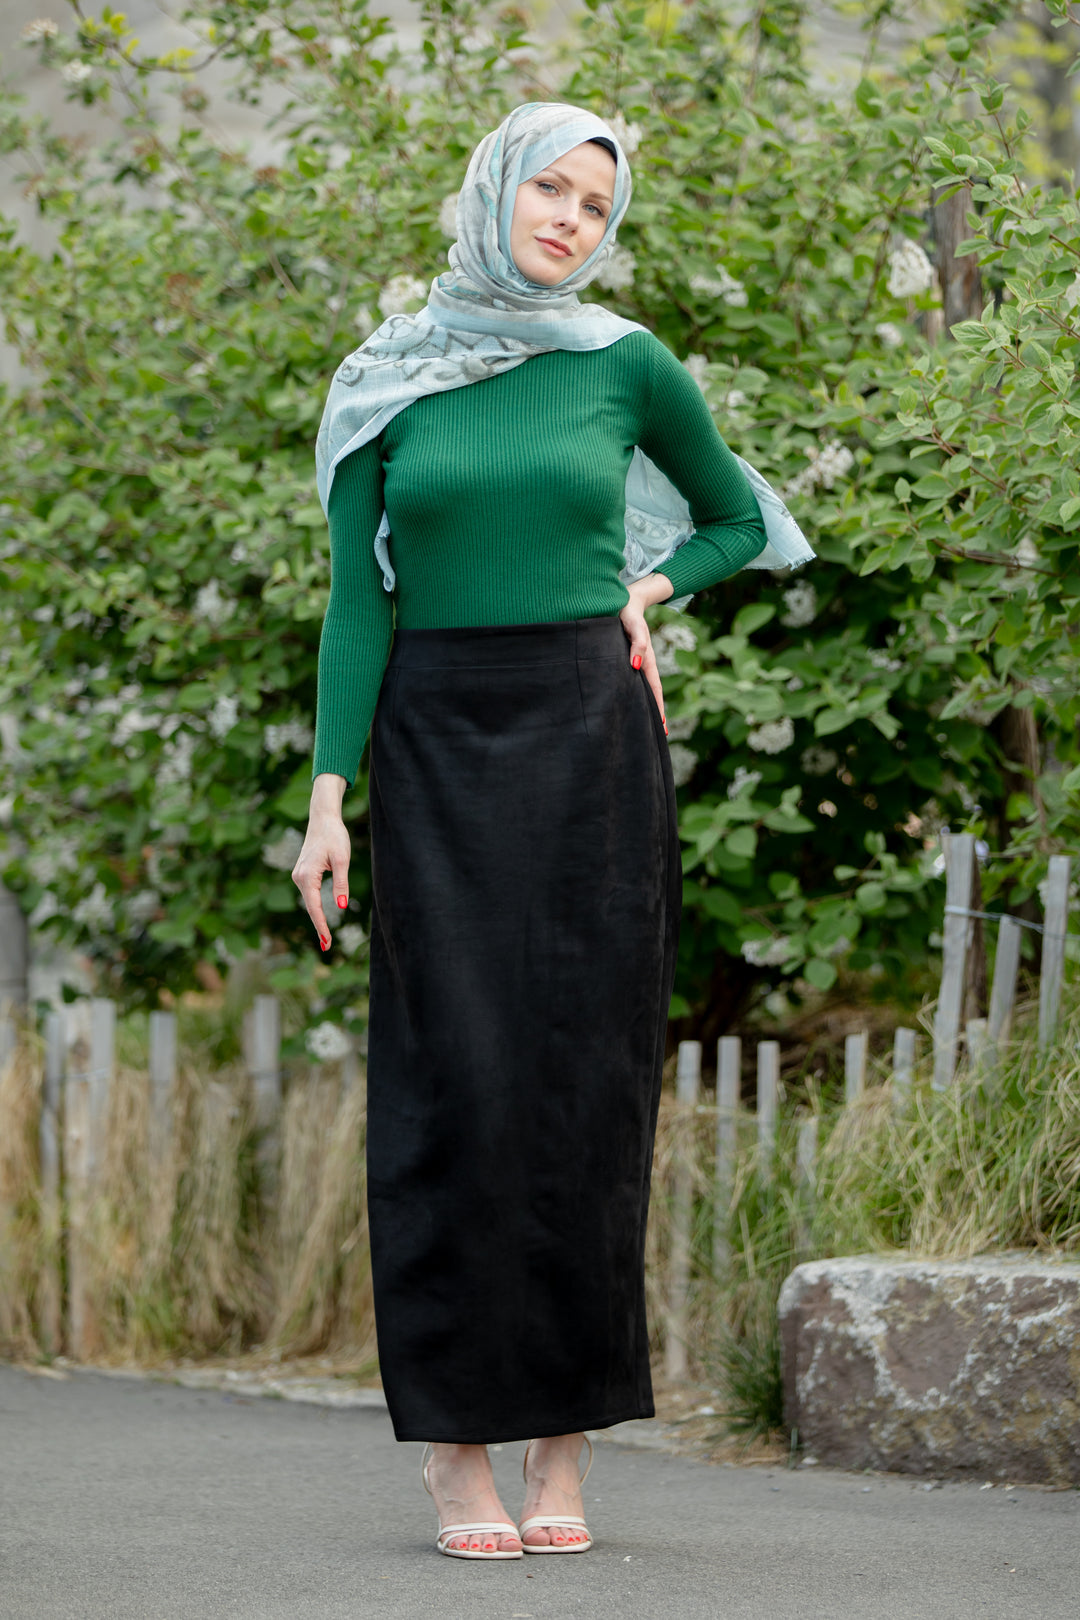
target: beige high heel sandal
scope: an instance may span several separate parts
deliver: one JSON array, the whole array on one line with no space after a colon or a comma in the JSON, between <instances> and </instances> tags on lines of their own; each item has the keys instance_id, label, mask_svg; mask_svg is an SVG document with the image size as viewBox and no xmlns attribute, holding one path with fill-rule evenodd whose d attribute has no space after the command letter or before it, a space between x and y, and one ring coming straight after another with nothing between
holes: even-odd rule
<instances>
[{"instance_id":1,"label":"beige high heel sandal","mask_svg":"<svg viewBox=\"0 0 1080 1620\"><path fill-rule=\"evenodd\" d=\"M520 1559L523 1555L522 1550L491 1550L460 1548L453 1548L445 1544L446 1540L462 1536L489 1533L518 1536L518 1529L512 1522L482 1521L480 1522L456 1524L441 1526L435 1545L438 1551L447 1556L469 1560L504 1561ZM425 1448L421 1462L423 1484L429 1495L433 1495L428 1476L432 1447L430 1442Z\"/></svg>"},{"instance_id":2,"label":"beige high heel sandal","mask_svg":"<svg viewBox=\"0 0 1080 1620\"><path fill-rule=\"evenodd\" d=\"M518 1527L522 1542L523 1551L528 1554L580 1553L589 1550L593 1545L593 1540L589 1534L585 1519L579 1516L539 1514L522 1521ZM571 1543L538 1545L525 1543L524 1537L530 1530L543 1527L549 1530L557 1528L585 1529L586 1539L580 1542ZM592 1442L586 1434L584 1438L589 1450L587 1466L579 1481L580 1486L584 1484L592 1465L594 1453ZM523 1460L523 1478L527 1479L527 1459L533 1441L529 1441Z\"/></svg>"}]
</instances>

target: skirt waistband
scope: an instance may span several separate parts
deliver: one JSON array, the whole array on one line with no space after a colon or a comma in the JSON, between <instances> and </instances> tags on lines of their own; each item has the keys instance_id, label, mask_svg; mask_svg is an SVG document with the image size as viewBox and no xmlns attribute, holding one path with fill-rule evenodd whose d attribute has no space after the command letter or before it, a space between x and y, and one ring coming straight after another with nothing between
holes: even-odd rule
<instances>
[{"instance_id":1,"label":"skirt waistband","mask_svg":"<svg viewBox=\"0 0 1080 1620\"><path fill-rule=\"evenodd\" d=\"M605 615L576 620L532 623L516 625L396 630L389 662L390 667L501 666L509 664L533 664L624 656L629 645L618 615Z\"/></svg>"}]
</instances>

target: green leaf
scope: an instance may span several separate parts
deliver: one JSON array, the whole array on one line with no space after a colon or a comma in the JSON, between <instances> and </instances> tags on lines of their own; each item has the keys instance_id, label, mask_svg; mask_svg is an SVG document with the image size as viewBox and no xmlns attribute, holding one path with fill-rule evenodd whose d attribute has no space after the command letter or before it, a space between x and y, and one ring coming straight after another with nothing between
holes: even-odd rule
<instances>
[{"instance_id":1,"label":"green leaf","mask_svg":"<svg viewBox=\"0 0 1080 1620\"><path fill-rule=\"evenodd\" d=\"M827 708L819 712L815 719L814 726L815 734L820 737L834 734L849 725L854 717L854 711L850 709Z\"/></svg>"},{"instance_id":2,"label":"green leaf","mask_svg":"<svg viewBox=\"0 0 1080 1620\"><path fill-rule=\"evenodd\" d=\"M742 607L736 615L732 624L732 633L741 636L749 636L769 622L775 616L776 610L775 605L765 602L753 602Z\"/></svg>"},{"instance_id":3,"label":"green leaf","mask_svg":"<svg viewBox=\"0 0 1080 1620\"><path fill-rule=\"evenodd\" d=\"M752 859L756 853L757 845L757 835L755 829L750 826L742 826L734 829L724 840L724 846L728 853L741 859Z\"/></svg>"},{"instance_id":4,"label":"green leaf","mask_svg":"<svg viewBox=\"0 0 1080 1620\"><path fill-rule=\"evenodd\" d=\"M298 769L286 787L273 801L272 808L279 814L290 820L302 820L307 817L310 805L312 783L310 766L306 764Z\"/></svg>"},{"instance_id":5,"label":"green leaf","mask_svg":"<svg viewBox=\"0 0 1080 1620\"><path fill-rule=\"evenodd\" d=\"M888 891L881 883L870 881L859 886L855 892L855 900L860 910L866 913L873 913L882 910L888 902Z\"/></svg>"},{"instance_id":6,"label":"green leaf","mask_svg":"<svg viewBox=\"0 0 1080 1620\"><path fill-rule=\"evenodd\" d=\"M857 85L854 94L854 99L859 110L865 116L871 118L878 118L883 110L883 106L880 90L872 81L864 78Z\"/></svg>"},{"instance_id":7,"label":"green leaf","mask_svg":"<svg viewBox=\"0 0 1080 1620\"><path fill-rule=\"evenodd\" d=\"M935 498L951 494L952 487L947 479L939 473L931 473L923 476L915 483L913 487L916 494L924 498Z\"/></svg>"},{"instance_id":8,"label":"green leaf","mask_svg":"<svg viewBox=\"0 0 1080 1620\"><path fill-rule=\"evenodd\" d=\"M812 958L805 963L802 972L807 981L817 989L824 991L828 990L835 984L837 977L837 971L831 962L821 958Z\"/></svg>"}]
</instances>

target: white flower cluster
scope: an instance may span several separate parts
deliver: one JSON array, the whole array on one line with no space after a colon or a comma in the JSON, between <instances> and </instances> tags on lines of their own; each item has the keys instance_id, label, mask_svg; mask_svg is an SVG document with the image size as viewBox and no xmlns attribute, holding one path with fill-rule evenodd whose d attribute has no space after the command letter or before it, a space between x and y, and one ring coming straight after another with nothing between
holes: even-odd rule
<instances>
[{"instance_id":1,"label":"white flower cluster","mask_svg":"<svg viewBox=\"0 0 1080 1620\"><path fill-rule=\"evenodd\" d=\"M1074 308L1080 305L1080 271L1078 271L1073 280L1067 287L1064 294L1064 301L1067 307Z\"/></svg>"},{"instance_id":2,"label":"white flower cluster","mask_svg":"<svg viewBox=\"0 0 1080 1620\"><path fill-rule=\"evenodd\" d=\"M298 829L290 827L285 829L276 841L267 843L262 846L262 858L265 864L275 870L291 871L302 849L304 840Z\"/></svg>"},{"instance_id":3,"label":"white flower cluster","mask_svg":"<svg viewBox=\"0 0 1080 1620\"><path fill-rule=\"evenodd\" d=\"M869 660L872 666L885 672L894 673L901 671L904 666L902 660L892 657L887 649L871 649L868 654Z\"/></svg>"},{"instance_id":4,"label":"white flower cluster","mask_svg":"<svg viewBox=\"0 0 1080 1620\"><path fill-rule=\"evenodd\" d=\"M846 475L854 465L855 459L852 451L838 440L829 440L821 450L814 446L807 447L805 453L809 461L808 467L785 485L781 493L787 498L809 494L818 484L832 490L837 479Z\"/></svg>"},{"instance_id":5,"label":"white flower cluster","mask_svg":"<svg viewBox=\"0 0 1080 1620\"><path fill-rule=\"evenodd\" d=\"M662 676L673 675L681 671L675 656L677 650L694 651L697 645L695 633L688 625L671 622L661 625L652 635L652 645L657 664L658 671Z\"/></svg>"},{"instance_id":6,"label":"white flower cluster","mask_svg":"<svg viewBox=\"0 0 1080 1620\"><path fill-rule=\"evenodd\" d=\"M691 353L683 363L684 367L692 377L703 394L706 392L708 360L703 354Z\"/></svg>"},{"instance_id":7,"label":"white flower cluster","mask_svg":"<svg viewBox=\"0 0 1080 1620\"><path fill-rule=\"evenodd\" d=\"M139 927L153 919L161 904L161 897L154 889L144 889L136 892L127 897L123 903L123 910L129 922Z\"/></svg>"},{"instance_id":8,"label":"white flower cluster","mask_svg":"<svg viewBox=\"0 0 1080 1620\"><path fill-rule=\"evenodd\" d=\"M748 302L748 296L743 283L732 276L722 264L716 264L711 274L696 273L690 277L689 284L691 290L703 296L722 299L723 302L732 307L745 307Z\"/></svg>"},{"instance_id":9,"label":"white flower cluster","mask_svg":"<svg viewBox=\"0 0 1080 1620\"><path fill-rule=\"evenodd\" d=\"M630 250L620 245L616 244L594 278L597 284L612 291L620 291L632 285L636 268L636 258Z\"/></svg>"},{"instance_id":10,"label":"white flower cluster","mask_svg":"<svg viewBox=\"0 0 1080 1620\"><path fill-rule=\"evenodd\" d=\"M889 254L889 272L887 286L890 295L901 298L911 297L928 290L933 282L934 273L931 263L922 247L906 238L898 247L892 249Z\"/></svg>"},{"instance_id":11,"label":"white flower cluster","mask_svg":"<svg viewBox=\"0 0 1080 1620\"><path fill-rule=\"evenodd\" d=\"M817 609L816 590L811 583L803 581L796 584L785 591L783 595L785 610L781 617L781 624L791 628L801 628L813 623Z\"/></svg>"},{"instance_id":12,"label":"white flower cluster","mask_svg":"<svg viewBox=\"0 0 1080 1620\"><path fill-rule=\"evenodd\" d=\"M313 734L310 726L300 719L292 719L283 723L267 725L264 730L264 746L269 753L274 754L290 749L301 754L307 752L313 741Z\"/></svg>"},{"instance_id":13,"label":"white flower cluster","mask_svg":"<svg viewBox=\"0 0 1080 1620\"><path fill-rule=\"evenodd\" d=\"M203 619L216 626L226 621L232 614L234 605L231 599L222 595L219 582L215 579L201 587L197 593L193 610L196 617Z\"/></svg>"},{"instance_id":14,"label":"white flower cluster","mask_svg":"<svg viewBox=\"0 0 1080 1620\"><path fill-rule=\"evenodd\" d=\"M305 1045L310 1055L320 1062L329 1062L341 1060L350 1052L352 1043L349 1036L339 1025L326 1021L309 1030L305 1038Z\"/></svg>"},{"instance_id":15,"label":"white flower cluster","mask_svg":"<svg viewBox=\"0 0 1080 1620\"><path fill-rule=\"evenodd\" d=\"M120 718L113 732L113 742L116 747L123 747L138 733L151 730L157 731L162 717L157 713L148 713L133 707Z\"/></svg>"},{"instance_id":16,"label":"white flower cluster","mask_svg":"<svg viewBox=\"0 0 1080 1620\"><path fill-rule=\"evenodd\" d=\"M730 411L734 412L745 406L748 402L748 396L741 389L733 388L725 394L722 404Z\"/></svg>"},{"instance_id":17,"label":"white flower cluster","mask_svg":"<svg viewBox=\"0 0 1080 1620\"><path fill-rule=\"evenodd\" d=\"M367 338L376 328L377 323L369 308L362 306L358 310L354 319L354 326L362 340Z\"/></svg>"},{"instance_id":18,"label":"white flower cluster","mask_svg":"<svg viewBox=\"0 0 1080 1620\"><path fill-rule=\"evenodd\" d=\"M885 348L892 349L900 347L904 340L902 330L893 322L884 322L876 325L875 334Z\"/></svg>"},{"instance_id":19,"label":"white flower cluster","mask_svg":"<svg viewBox=\"0 0 1080 1620\"><path fill-rule=\"evenodd\" d=\"M643 133L640 125L628 122L622 113L619 112L606 120L609 128L614 135L627 158L631 158L637 151L640 145Z\"/></svg>"},{"instance_id":20,"label":"white flower cluster","mask_svg":"<svg viewBox=\"0 0 1080 1620\"><path fill-rule=\"evenodd\" d=\"M168 786L187 781L191 777L192 759L197 743L197 736L186 730L178 736L175 742L168 745L165 751L165 758L158 771L157 778L159 786Z\"/></svg>"},{"instance_id":21,"label":"white flower cluster","mask_svg":"<svg viewBox=\"0 0 1080 1620\"><path fill-rule=\"evenodd\" d=\"M411 305L424 302L427 296L428 284L421 278L405 273L390 277L378 297L378 306L384 317L406 313Z\"/></svg>"},{"instance_id":22,"label":"white flower cluster","mask_svg":"<svg viewBox=\"0 0 1080 1620\"><path fill-rule=\"evenodd\" d=\"M347 923L339 927L335 935L335 942L347 957L353 955L366 941L367 937L362 927L354 923Z\"/></svg>"},{"instance_id":23,"label":"white flower cluster","mask_svg":"<svg viewBox=\"0 0 1080 1620\"><path fill-rule=\"evenodd\" d=\"M27 918L29 928L33 930L41 927L46 921L60 913L60 906L56 895L51 891L45 889L36 905Z\"/></svg>"},{"instance_id":24,"label":"white flower cluster","mask_svg":"<svg viewBox=\"0 0 1080 1620\"><path fill-rule=\"evenodd\" d=\"M769 754L780 753L794 742L794 723L790 716L783 716L777 720L765 723L748 733L747 743L754 751Z\"/></svg>"},{"instance_id":25,"label":"white flower cluster","mask_svg":"<svg viewBox=\"0 0 1080 1620\"><path fill-rule=\"evenodd\" d=\"M77 903L72 912L73 919L91 929L99 931L111 927L113 922L113 906L106 894L104 884L100 880L94 884L90 894Z\"/></svg>"},{"instance_id":26,"label":"white flower cluster","mask_svg":"<svg viewBox=\"0 0 1080 1620\"><path fill-rule=\"evenodd\" d=\"M235 696L228 694L219 694L209 715L208 726L213 737L221 742L236 725L239 717L239 701Z\"/></svg>"},{"instance_id":27,"label":"white flower cluster","mask_svg":"<svg viewBox=\"0 0 1080 1620\"><path fill-rule=\"evenodd\" d=\"M743 941L740 948L743 959L752 966L757 967L779 966L786 961L790 953L790 939L786 936L777 936L766 940L751 940Z\"/></svg>"},{"instance_id":28,"label":"white flower cluster","mask_svg":"<svg viewBox=\"0 0 1080 1620\"><path fill-rule=\"evenodd\" d=\"M675 787L679 787L688 782L694 773L698 762L698 756L683 744L677 742L670 745L669 750Z\"/></svg>"},{"instance_id":29,"label":"white flower cluster","mask_svg":"<svg viewBox=\"0 0 1080 1620\"><path fill-rule=\"evenodd\" d=\"M459 193L454 193L446 196L442 201L439 209L438 218L439 227L444 236L454 241L457 235L456 216Z\"/></svg>"},{"instance_id":30,"label":"white flower cluster","mask_svg":"<svg viewBox=\"0 0 1080 1620\"><path fill-rule=\"evenodd\" d=\"M70 84L75 85L83 83L92 76L93 70L91 66L84 62L73 60L65 64L61 70L61 79Z\"/></svg>"},{"instance_id":31,"label":"white flower cluster","mask_svg":"<svg viewBox=\"0 0 1080 1620\"><path fill-rule=\"evenodd\" d=\"M688 714L677 716L668 715L668 741L683 741L689 739L697 729L699 721L699 716L695 714Z\"/></svg>"},{"instance_id":32,"label":"white flower cluster","mask_svg":"<svg viewBox=\"0 0 1080 1620\"><path fill-rule=\"evenodd\" d=\"M734 777L727 787L727 796L729 800L734 800L744 793L749 797L762 779L762 772L748 769L740 765L736 769Z\"/></svg>"},{"instance_id":33,"label":"white flower cluster","mask_svg":"<svg viewBox=\"0 0 1080 1620\"><path fill-rule=\"evenodd\" d=\"M58 837L53 840L48 847L40 850L29 860L28 865L31 874L37 882L45 884L56 871L77 871L80 865L78 840L71 837L64 838Z\"/></svg>"},{"instance_id":34,"label":"white flower cluster","mask_svg":"<svg viewBox=\"0 0 1080 1620\"><path fill-rule=\"evenodd\" d=\"M835 751L813 743L802 752L800 763L802 771L806 774L814 776L824 776L836 769L839 763L839 757Z\"/></svg>"},{"instance_id":35,"label":"white flower cluster","mask_svg":"<svg viewBox=\"0 0 1080 1620\"><path fill-rule=\"evenodd\" d=\"M59 28L56 22L49 18L37 18L26 23L22 29L20 37L27 41L32 41L57 37L59 33Z\"/></svg>"}]
</instances>

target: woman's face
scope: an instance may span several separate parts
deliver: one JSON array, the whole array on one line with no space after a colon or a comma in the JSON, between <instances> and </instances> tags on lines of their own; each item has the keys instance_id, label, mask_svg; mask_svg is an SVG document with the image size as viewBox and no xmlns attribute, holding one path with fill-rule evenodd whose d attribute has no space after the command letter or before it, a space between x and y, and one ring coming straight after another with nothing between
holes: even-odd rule
<instances>
[{"instance_id":1,"label":"woman's face","mask_svg":"<svg viewBox=\"0 0 1080 1620\"><path fill-rule=\"evenodd\" d=\"M604 148L590 141L575 147L518 187L511 224L510 243L514 264L529 281L547 286L556 286L581 266L600 243L612 208L616 168L613 156Z\"/></svg>"}]
</instances>

